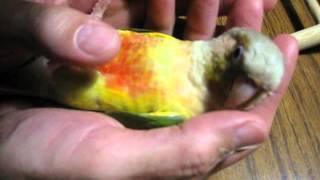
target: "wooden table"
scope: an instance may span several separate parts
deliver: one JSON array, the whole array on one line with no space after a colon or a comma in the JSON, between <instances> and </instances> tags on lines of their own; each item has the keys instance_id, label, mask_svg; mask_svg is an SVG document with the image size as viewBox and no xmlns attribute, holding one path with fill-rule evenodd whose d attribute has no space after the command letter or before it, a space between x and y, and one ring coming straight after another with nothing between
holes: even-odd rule
<instances>
[{"instance_id":1,"label":"wooden table","mask_svg":"<svg viewBox=\"0 0 320 180\"><path fill-rule=\"evenodd\" d=\"M320 180L320 46L300 52L298 64L292 81L289 90L284 98L276 116L270 138L261 148L252 155L237 164L222 171L211 177L210 180L268 180L289 179L310 180L308 179ZM289 33L297 31L316 24L315 20L312 15L306 4L303 0L281 0L273 11L267 14L264 25L264 31L272 36L281 33Z\"/></svg>"}]
</instances>

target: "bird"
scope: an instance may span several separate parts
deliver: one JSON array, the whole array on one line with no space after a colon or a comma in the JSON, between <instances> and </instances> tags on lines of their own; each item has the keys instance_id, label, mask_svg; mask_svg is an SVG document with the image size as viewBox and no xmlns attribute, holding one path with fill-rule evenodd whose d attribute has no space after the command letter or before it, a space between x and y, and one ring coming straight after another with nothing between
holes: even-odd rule
<instances>
[{"instance_id":1,"label":"bird","mask_svg":"<svg viewBox=\"0 0 320 180\"><path fill-rule=\"evenodd\" d=\"M269 37L259 32L245 28L236 27L229 30L217 37L207 40L198 40L194 41L182 40L166 34L155 32L139 32L135 30L119 30L121 45L119 52L114 58L101 65L94 67L86 67L68 64L51 60L44 56L35 59L10 75L5 76L11 87L16 92L21 92L30 96L45 98L72 108L101 112L113 116L128 127L139 128L155 128L179 124L200 114L209 111L223 109L247 109L251 108L268 97L280 86L284 71L284 62L282 53Z\"/></svg>"}]
</instances>

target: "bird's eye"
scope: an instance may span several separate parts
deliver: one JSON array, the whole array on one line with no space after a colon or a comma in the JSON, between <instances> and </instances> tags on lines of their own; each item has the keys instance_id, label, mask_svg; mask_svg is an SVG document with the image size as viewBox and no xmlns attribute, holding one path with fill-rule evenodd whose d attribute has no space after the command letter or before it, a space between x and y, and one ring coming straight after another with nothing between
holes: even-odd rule
<instances>
[{"instance_id":1,"label":"bird's eye","mask_svg":"<svg viewBox=\"0 0 320 180\"><path fill-rule=\"evenodd\" d=\"M233 66L241 65L242 62L244 57L244 47L242 45L238 45L233 52L231 59L232 62L231 62Z\"/></svg>"}]
</instances>

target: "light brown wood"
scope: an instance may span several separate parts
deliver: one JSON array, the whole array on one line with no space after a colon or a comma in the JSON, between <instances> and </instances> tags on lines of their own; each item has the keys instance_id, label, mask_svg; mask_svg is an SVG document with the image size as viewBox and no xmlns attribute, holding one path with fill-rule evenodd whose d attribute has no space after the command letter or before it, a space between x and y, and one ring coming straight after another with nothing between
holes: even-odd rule
<instances>
[{"instance_id":1,"label":"light brown wood","mask_svg":"<svg viewBox=\"0 0 320 180\"><path fill-rule=\"evenodd\" d=\"M293 35L297 40L299 45L299 49L302 50L315 46L319 44L320 44L320 24L314 26L298 31L299 32L292 33L292 37Z\"/></svg>"},{"instance_id":2,"label":"light brown wood","mask_svg":"<svg viewBox=\"0 0 320 180\"><path fill-rule=\"evenodd\" d=\"M209 178L211 180L295 180L316 180L320 179L320 46L315 47L301 52L296 70L288 91L277 113L269 140L258 150L255 153L244 160L216 174ZM263 31L272 36L281 33L292 33L317 24L304 0L281 0L273 11L268 14L265 20Z\"/></svg>"},{"instance_id":3,"label":"light brown wood","mask_svg":"<svg viewBox=\"0 0 320 180\"><path fill-rule=\"evenodd\" d=\"M318 25L315 25L299 31L292 34L298 41L300 50L303 50L320 44L320 5L318 1L319 0L306 0L306 5L307 3L309 7L311 12L315 18Z\"/></svg>"},{"instance_id":4,"label":"light brown wood","mask_svg":"<svg viewBox=\"0 0 320 180\"><path fill-rule=\"evenodd\" d=\"M318 24L320 21L320 6L318 1L316 0L306 0L306 1L308 4L313 14L317 20Z\"/></svg>"}]
</instances>

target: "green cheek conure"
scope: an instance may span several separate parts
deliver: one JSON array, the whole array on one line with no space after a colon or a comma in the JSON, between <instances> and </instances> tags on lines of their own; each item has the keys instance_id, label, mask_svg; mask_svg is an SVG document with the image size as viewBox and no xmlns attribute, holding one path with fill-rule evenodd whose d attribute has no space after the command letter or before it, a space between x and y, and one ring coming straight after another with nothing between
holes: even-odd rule
<instances>
[{"instance_id":1,"label":"green cheek conure","mask_svg":"<svg viewBox=\"0 0 320 180\"><path fill-rule=\"evenodd\" d=\"M122 121L125 125L145 128L166 126L180 123L206 111L224 108L248 108L276 90L280 84L284 71L284 64L281 52L271 40L262 34L247 29L235 28L210 41L183 41L161 33L149 32L140 33L126 30L119 30L121 41L121 48L117 56L103 65L93 68L88 68L68 65L42 58L36 60L13 73L6 75L6 79L15 89L28 95L43 97L77 109L90 110L107 113Z\"/></svg>"}]
</instances>

